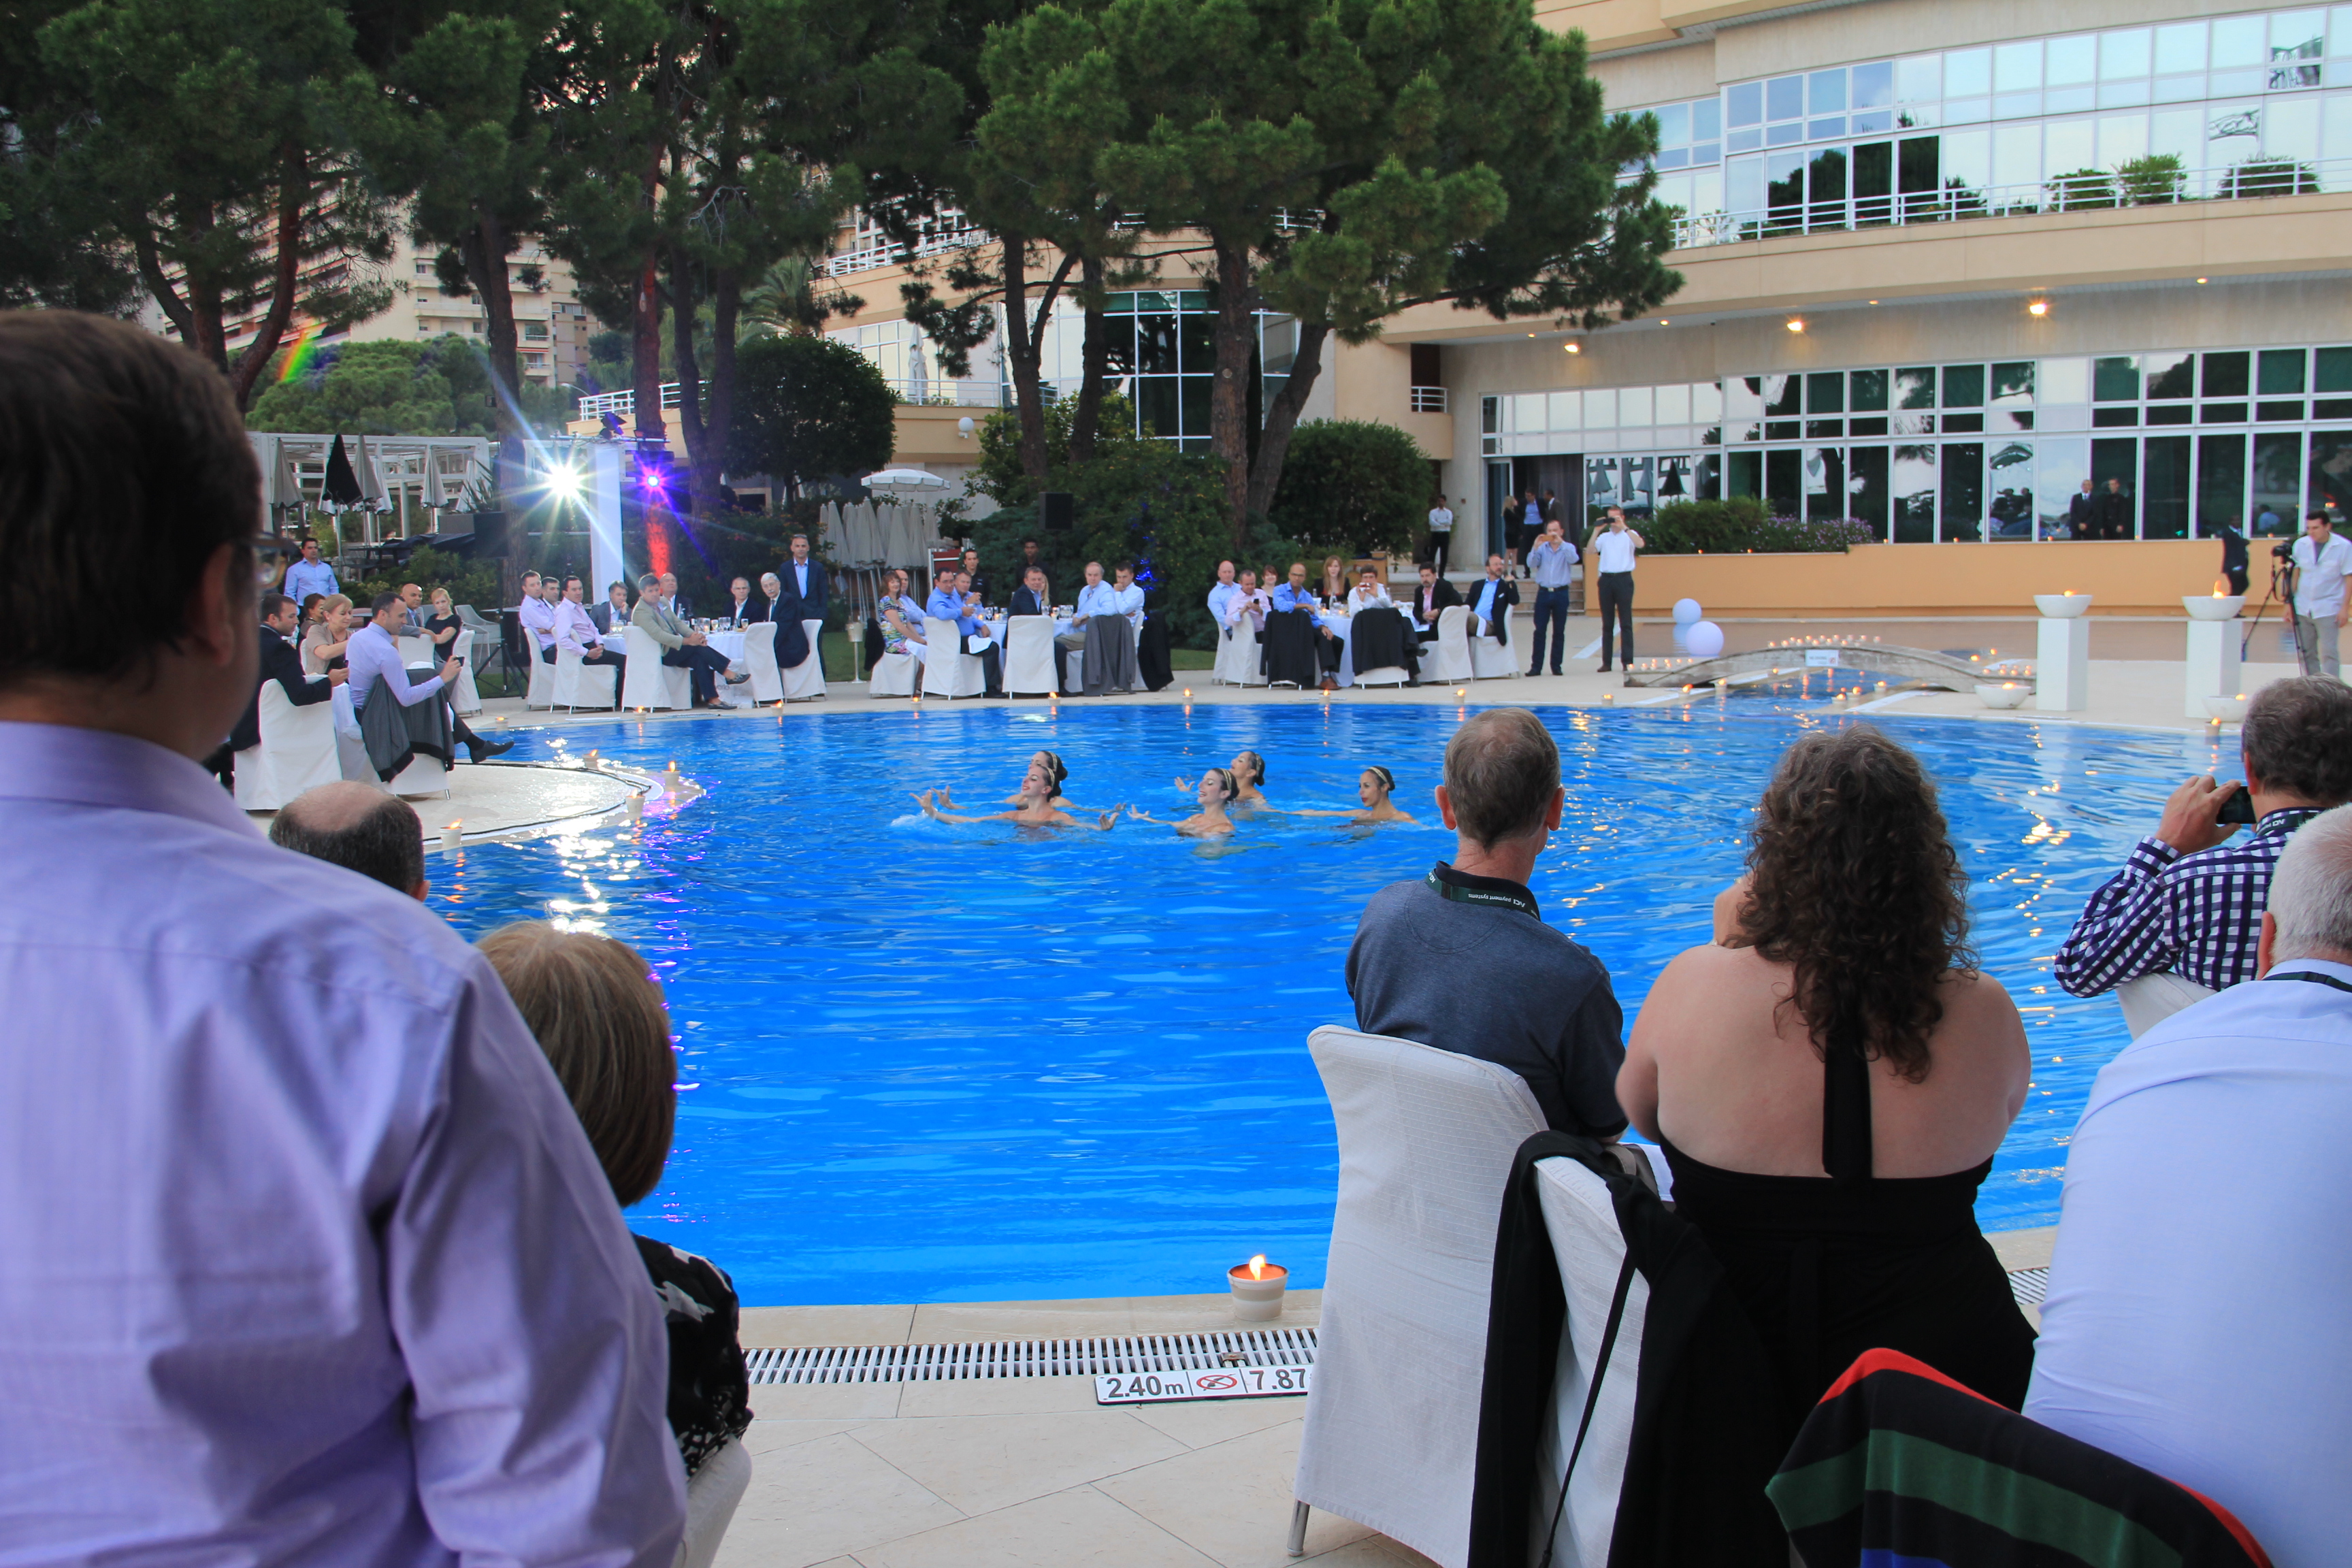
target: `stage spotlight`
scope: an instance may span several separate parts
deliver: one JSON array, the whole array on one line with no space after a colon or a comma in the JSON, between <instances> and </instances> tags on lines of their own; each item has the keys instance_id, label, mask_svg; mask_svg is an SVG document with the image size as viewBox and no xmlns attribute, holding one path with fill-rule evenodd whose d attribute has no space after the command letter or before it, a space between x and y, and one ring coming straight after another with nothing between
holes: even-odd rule
<instances>
[{"instance_id":1,"label":"stage spotlight","mask_svg":"<svg viewBox=\"0 0 2352 1568\"><path fill-rule=\"evenodd\" d=\"M559 462L547 470L546 486L549 495L556 500L568 502L579 500L584 489L584 478L578 469L564 462Z\"/></svg>"}]
</instances>

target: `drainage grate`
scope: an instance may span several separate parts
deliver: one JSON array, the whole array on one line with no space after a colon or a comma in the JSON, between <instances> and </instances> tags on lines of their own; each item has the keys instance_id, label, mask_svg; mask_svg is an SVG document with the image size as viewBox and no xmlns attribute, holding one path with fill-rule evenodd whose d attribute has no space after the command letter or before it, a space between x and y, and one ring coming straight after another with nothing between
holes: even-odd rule
<instances>
[{"instance_id":1,"label":"drainage grate","mask_svg":"<svg viewBox=\"0 0 2352 1568\"><path fill-rule=\"evenodd\" d=\"M746 1352L750 1380L752 1384L856 1384L1115 1374L1244 1366L1310 1366L1315 1360L1316 1332L1311 1329L1277 1329L1057 1340L889 1345L764 1348Z\"/></svg>"},{"instance_id":2,"label":"drainage grate","mask_svg":"<svg viewBox=\"0 0 2352 1568\"><path fill-rule=\"evenodd\" d=\"M2038 1307L2045 1301L2049 1271L2047 1267L2011 1271L2008 1278L2014 1298L2019 1305Z\"/></svg>"}]
</instances>

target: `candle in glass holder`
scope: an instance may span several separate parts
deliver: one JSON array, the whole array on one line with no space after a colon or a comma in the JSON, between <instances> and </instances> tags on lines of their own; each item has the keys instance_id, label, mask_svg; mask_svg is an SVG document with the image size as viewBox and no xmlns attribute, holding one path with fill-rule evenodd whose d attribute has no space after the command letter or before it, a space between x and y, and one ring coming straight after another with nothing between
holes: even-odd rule
<instances>
[{"instance_id":1,"label":"candle in glass holder","mask_svg":"<svg viewBox=\"0 0 2352 1568\"><path fill-rule=\"evenodd\" d=\"M1236 1319L1247 1321L1273 1321L1281 1315L1287 1276L1286 1267L1267 1263L1265 1255L1257 1255L1245 1263L1237 1265L1229 1270L1229 1282Z\"/></svg>"},{"instance_id":2,"label":"candle in glass holder","mask_svg":"<svg viewBox=\"0 0 2352 1568\"><path fill-rule=\"evenodd\" d=\"M462 819L446 824L441 832L441 846L445 852L453 854L461 850L463 840Z\"/></svg>"}]
</instances>

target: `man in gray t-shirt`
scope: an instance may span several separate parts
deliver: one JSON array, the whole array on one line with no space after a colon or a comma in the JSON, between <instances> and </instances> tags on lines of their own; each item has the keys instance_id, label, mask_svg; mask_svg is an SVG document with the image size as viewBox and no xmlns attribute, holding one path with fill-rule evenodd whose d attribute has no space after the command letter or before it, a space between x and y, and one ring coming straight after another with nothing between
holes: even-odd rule
<instances>
[{"instance_id":1,"label":"man in gray t-shirt","mask_svg":"<svg viewBox=\"0 0 2352 1568\"><path fill-rule=\"evenodd\" d=\"M1586 948L1544 923L1528 885L1534 861L1560 818L1563 799L1557 747L1538 718L1523 708L1480 712L1460 727L1447 748L1436 804L1458 838L1454 863L1440 862L1423 879L1381 889L1366 907L1347 962L1347 979L1360 1029L1475 1057L1520 1073L1556 1131L1612 1139L1628 1124L1615 1097L1614 1079L1623 1060L1622 1017L1604 967Z\"/></svg>"}]
</instances>

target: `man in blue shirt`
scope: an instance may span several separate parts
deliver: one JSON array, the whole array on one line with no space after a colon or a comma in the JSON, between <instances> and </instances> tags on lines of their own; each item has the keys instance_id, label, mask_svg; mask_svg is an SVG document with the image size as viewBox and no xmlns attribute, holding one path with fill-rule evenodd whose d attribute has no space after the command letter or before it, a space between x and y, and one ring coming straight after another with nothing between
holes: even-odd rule
<instances>
[{"instance_id":1,"label":"man in blue shirt","mask_svg":"<svg viewBox=\"0 0 2352 1568\"><path fill-rule=\"evenodd\" d=\"M1537 587L1534 615L1535 627L1528 676L1539 675L1543 665L1547 627L1550 630L1550 673L1561 675L1571 587L1580 573L1580 557L1575 545L1565 538L1561 522L1556 518L1547 521L1542 536L1528 552L1528 565Z\"/></svg>"},{"instance_id":2,"label":"man in blue shirt","mask_svg":"<svg viewBox=\"0 0 2352 1568\"><path fill-rule=\"evenodd\" d=\"M978 616L978 595L967 592L964 575L952 569L940 573L926 608L927 616L954 623L962 637L986 637L987 627ZM972 651L982 661L985 696L1004 699L1000 650L992 639L977 651L964 644L965 651Z\"/></svg>"},{"instance_id":3,"label":"man in blue shirt","mask_svg":"<svg viewBox=\"0 0 2352 1568\"><path fill-rule=\"evenodd\" d=\"M1325 690L1337 689L1333 673L1338 669L1341 647L1320 612L1318 599L1307 584L1307 566L1302 563L1294 563L1289 569L1287 580L1274 590L1272 601L1275 613L1296 611L1304 614L1316 629L1315 649L1323 674L1322 682Z\"/></svg>"},{"instance_id":4,"label":"man in blue shirt","mask_svg":"<svg viewBox=\"0 0 2352 1568\"><path fill-rule=\"evenodd\" d=\"M301 558L287 570L284 591L299 606L310 593L331 595L341 593L333 568L323 562L319 542L315 538L305 538L300 544Z\"/></svg>"},{"instance_id":5,"label":"man in blue shirt","mask_svg":"<svg viewBox=\"0 0 2352 1568\"><path fill-rule=\"evenodd\" d=\"M1506 562L1502 554L1490 554L1487 559L1486 576L1471 597L1470 605L1475 624L1472 629L1474 636L1492 637L1501 645L1507 647L1508 608L1519 603L1516 584L1505 578Z\"/></svg>"}]
</instances>

